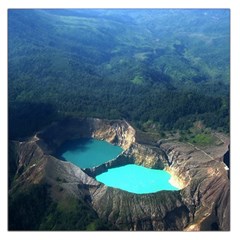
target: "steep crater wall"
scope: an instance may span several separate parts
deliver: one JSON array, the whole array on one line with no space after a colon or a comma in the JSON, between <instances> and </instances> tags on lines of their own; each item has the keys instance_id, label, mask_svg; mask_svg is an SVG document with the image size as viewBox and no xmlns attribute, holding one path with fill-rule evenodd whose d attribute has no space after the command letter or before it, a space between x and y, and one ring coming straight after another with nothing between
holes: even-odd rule
<instances>
[{"instance_id":1,"label":"steep crater wall","mask_svg":"<svg viewBox=\"0 0 240 240\"><path fill-rule=\"evenodd\" d=\"M162 141L150 145L138 143L135 134L135 130L125 121L114 121L95 119L68 119L61 122L53 124L25 142L15 142L18 155L18 164L15 181L10 190L10 194L17 189L25 188L31 184L46 182L53 187L51 191L52 198L56 201L67 196L72 196L83 201L96 211L99 218L111 223L119 230L208 230L214 229L223 230L229 230L229 191L230 187L229 182L223 161L223 156L226 152L228 143L218 147L218 151L214 148L206 151L212 151L211 155L190 145L170 140ZM173 175L172 181L183 188L179 191L162 191L151 194L135 194L108 187L98 182L93 178L98 174L105 171L109 168L124 165L128 163L134 163L152 168L165 169ZM83 170L68 162L61 161L53 156L56 151L66 140L78 139L83 137L91 137L107 141L122 147L125 151L115 159L95 168ZM61 185L61 193L55 189Z\"/></svg>"},{"instance_id":2,"label":"steep crater wall","mask_svg":"<svg viewBox=\"0 0 240 240\"><path fill-rule=\"evenodd\" d=\"M39 143L46 152L50 154L54 153L65 141L77 139L82 138L95 138L100 140L104 140L113 144L119 145L124 149L128 149L133 142L135 142L135 131L126 121L116 120L114 121L98 119L90 118L78 119L80 118L71 118L53 124L37 134L36 136L39 140Z\"/></svg>"}]
</instances>

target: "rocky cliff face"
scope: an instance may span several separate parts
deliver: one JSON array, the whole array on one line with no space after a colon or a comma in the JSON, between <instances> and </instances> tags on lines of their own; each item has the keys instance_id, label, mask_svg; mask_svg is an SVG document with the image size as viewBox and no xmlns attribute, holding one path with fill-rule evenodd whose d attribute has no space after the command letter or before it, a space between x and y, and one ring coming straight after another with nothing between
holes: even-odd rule
<instances>
[{"instance_id":1,"label":"rocky cliff face","mask_svg":"<svg viewBox=\"0 0 240 240\"><path fill-rule=\"evenodd\" d=\"M18 156L18 166L15 179L9 191L11 196L18 189L23 189L32 184L47 182L51 187L51 196L56 202L63 198L70 196L83 201L95 211L99 218L110 223L120 230L184 230L188 231L199 230L229 230L229 192L230 186L226 166L223 161L223 157L228 148L228 139L225 139L224 143L218 146L201 149L187 143L181 143L170 140L159 141L155 146L139 144L135 138L135 131L126 121L111 121L96 119L71 119L60 123L56 123L39 133L33 138L25 142L15 142ZM173 175L171 180L174 184L180 186L181 190L177 191L162 191L151 194L135 194L108 187L96 181L94 177L98 174L105 171L109 168L127 164L134 163L152 168L165 169ZM59 160L52 155L64 141L83 137L94 137L98 139L103 139L123 147L125 151L114 160L92 169L83 170L70 163Z\"/></svg>"},{"instance_id":2,"label":"rocky cliff face","mask_svg":"<svg viewBox=\"0 0 240 240\"><path fill-rule=\"evenodd\" d=\"M192 145L193 144L166 142L159 146L166 152L169 157L170 165L168 169L175 176L177 176L175 180L180 184L187 186L181 190L182 199L190 211L191 220L188 226L185 230L229 230L230 228L230 215L229 200L230 185L228 177L228 171L222 157L228 150L229 141L226 137L224 144L216 146L206 147L201 149Z\"/></svg>"},{"instance_id":3,"label":"rocky cliff face","mask_svg":"<svg viewBox=\"0 0 240 240\"><path fill-rule=\"evenodd\" d=\"M115 121L96 119L91 118L77 119L71 119L73 118L56 123L54 123L50 126L37 134L36 138L41 141L38 143L41 144L45 151L51 154L55 152L58 147L66 141L75 139L84 138L95 138L100 140L104 140L109 142L120 146L124 149L128 149L133 142L135 142L135 130L125 121L121 121L117 120Z\"/></svg>"}]
</instances>

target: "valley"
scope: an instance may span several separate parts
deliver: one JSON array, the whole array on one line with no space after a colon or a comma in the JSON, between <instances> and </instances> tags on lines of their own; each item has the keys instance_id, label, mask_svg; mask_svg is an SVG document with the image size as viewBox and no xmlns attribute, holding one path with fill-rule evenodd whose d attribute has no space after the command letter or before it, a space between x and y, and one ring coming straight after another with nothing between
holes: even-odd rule
<instances>
[{"instance_id":1,"label":"valley","mask_svg":"<svg viewBox=\"0 0 240 240\"><path fill-rule=\"evenodd\" d=\"M226 9L8 9L8 182L9 230L95 231L230 231L230 225L230 11ZM131 183L135 189L128 189L98 181L99 176L105 176L112 173L117 183ZM159 172L166 177L166 189L160 187ZM146 183L149 188L139 187L131 180L136 177L138 183ZM129 167L125 176L121 170ZM157 180L150 174L157 173Z\"/></svg>"}]
</instances>

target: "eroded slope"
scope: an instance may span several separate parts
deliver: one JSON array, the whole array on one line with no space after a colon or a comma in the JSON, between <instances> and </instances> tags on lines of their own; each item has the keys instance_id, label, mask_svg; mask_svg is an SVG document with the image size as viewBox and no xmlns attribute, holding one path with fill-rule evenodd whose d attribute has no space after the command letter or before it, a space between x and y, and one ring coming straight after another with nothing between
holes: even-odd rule
<instances>
[{"instance_id":1,"label":"eroded slope","mask_svg":"<svg viewBox=\"0 0 240 240\"><path fill-rule=\"evenodd\" d=\"M138 143L135 135L135 131L126 121L111 121L96 119L73 119L54 124L27 141L14 143L17 155L17 168L15 177L10 187L9 193L11 197L33 185L44 184L50 186L48 191L53 202L61 206L69 206L71 201L77 201L84 205L95 217L93 221L90 217L88 228L98 229L113 228L121 230L229 230L229 181L226 166L223 162L223 155L228 151L228 138L224 139L223 144L206 149L200 149L187 143L180 143L173 140L162 140L151 145ZM163 191L151 194L135 194L108 187L96 181L93 176L112 167L123 165L128 163L134 163L148 167L168 170L173 176L172 181L182 188L178 191ZM53 156L55 151L64 141L82 137L93 137L111 142L121 146L126 150L117 159L92 169L82 170L68 162L61 161ZM60 226L64 229L64 224L60 224L55 221L51 229L56 229ZM105 223L96 227L96 218ZM77 224L72 226L72 230L79 229ZM80 208L74 208L76 213Z\"/></svg>"}]
</instances>

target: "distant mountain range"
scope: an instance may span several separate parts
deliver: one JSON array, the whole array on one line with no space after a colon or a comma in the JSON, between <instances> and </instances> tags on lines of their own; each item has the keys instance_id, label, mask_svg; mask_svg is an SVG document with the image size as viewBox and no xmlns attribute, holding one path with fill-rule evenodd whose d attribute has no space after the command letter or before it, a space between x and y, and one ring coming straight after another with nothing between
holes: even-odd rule
<instances>
[{"instance_id":1,"label":"distant mountain range","mask_svg":"<svg viewBox=\"0 0 240 240\"><path fill-rule=\"evenodd\" d=\"M91 116L105 118L124 118L135 123L140 127L149 120L158 123L161 129L182 128L182 122L201 120L208 126L215 128L228 128L228 111L230 55L230 11L225 9L213 10L204 9L198 10L147 9L111 9L107 10L97 9L88 10L84 9L52 10L16 10L10 9L8 13L9 25L8 31L9 49L9 100L13 107L20 103L35 103L50 104L55 111L86 116ZM221 123L211 123L215 117L221 118Z\"/></svg>"}]
</instances>

